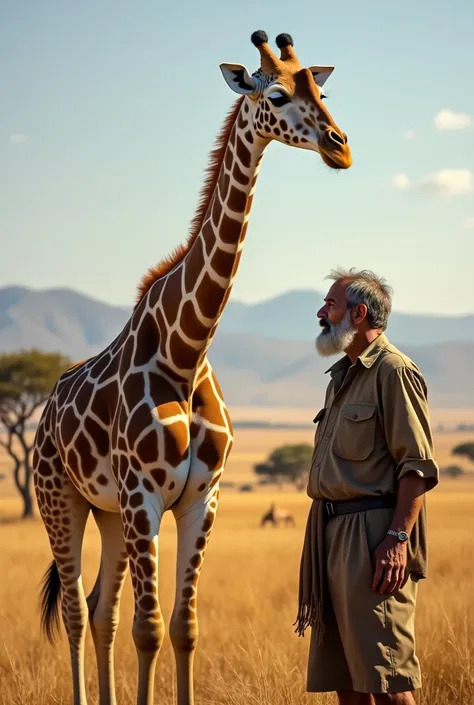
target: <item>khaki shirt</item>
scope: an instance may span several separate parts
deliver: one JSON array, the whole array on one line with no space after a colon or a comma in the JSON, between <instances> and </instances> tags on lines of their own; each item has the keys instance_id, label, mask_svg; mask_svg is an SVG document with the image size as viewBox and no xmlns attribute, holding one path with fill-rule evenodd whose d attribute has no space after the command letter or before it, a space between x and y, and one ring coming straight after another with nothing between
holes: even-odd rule
<instances>
[{"instance_id":1,"label":"khaki shirt","mask_svg":"<svg viewBox=\"0 0 474 705\"><path fill-rule=\"evenodd\" d=\"M439 468L434 459L434 450L429 418L426 383L417 366L389 342L382 333L352 364L346 355L329 370L332 378L327 389L324 408L316 415L315 446L307 491L311 497L335 500L355 498L359 496L396 493L398 480L409 471L427 479L427 490L438 484Z\"/></svg>"}]
</instances>

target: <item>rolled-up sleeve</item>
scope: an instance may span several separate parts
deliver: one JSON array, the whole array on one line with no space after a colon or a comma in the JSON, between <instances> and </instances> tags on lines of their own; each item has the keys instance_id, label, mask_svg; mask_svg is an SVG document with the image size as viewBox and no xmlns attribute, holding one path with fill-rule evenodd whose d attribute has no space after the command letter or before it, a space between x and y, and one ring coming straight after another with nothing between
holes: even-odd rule
<instances>
[{"instance_id":1,"label":"rolled-up sleeve","mask_svg":"<svg viewBox=\"0 0 474 705\"><path fill-rule=\"evenodd\" d=\"M398 480L408 473L413 472L426 480L426 489L429 490L436 486L439 480L439 468L434 458L434 446L430 424L426 385L422 375L408 367L402 366L391 371L382 384L383 422L388 449L397 464L397 476Z\"/></svg>"}]
</instances>

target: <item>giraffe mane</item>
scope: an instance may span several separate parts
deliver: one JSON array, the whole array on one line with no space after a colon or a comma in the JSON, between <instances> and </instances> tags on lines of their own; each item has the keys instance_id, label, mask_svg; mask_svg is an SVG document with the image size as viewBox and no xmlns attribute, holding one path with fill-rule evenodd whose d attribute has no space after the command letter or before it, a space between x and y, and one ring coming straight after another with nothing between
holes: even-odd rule
<instances>
[{"instance_id":1,"label":"giraffe mane","mask_svg":"<svg viewBox=\"0 0 474 705\"><path fill-rule=\"evenodd\" d=\"M194 216L190 224L189 234L185 243L179 245L156 265L148 270L142 278L138 286L136 306L141 302L155 282L168 273L183 259L194 243L202 227L204 219L210 205L217 182L222 163L231 132L236 120L245 96L241 96L232 106L226 117L210 154L209 160L200 194L197 208Z\"/></svg>"}]
</instances>

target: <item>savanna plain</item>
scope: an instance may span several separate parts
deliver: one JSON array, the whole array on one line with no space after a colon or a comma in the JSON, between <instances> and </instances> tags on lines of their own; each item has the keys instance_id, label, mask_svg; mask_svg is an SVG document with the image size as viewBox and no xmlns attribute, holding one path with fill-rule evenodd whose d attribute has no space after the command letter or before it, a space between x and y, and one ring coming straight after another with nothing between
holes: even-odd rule
<instances>
[{"instance_id":1,"label":"savanna plain","mask_svg":"<svg viewBox=\"0 0 474 705\"><path fill-rule=\"evenodd\" d=\"M305 693L306 658L310 635L300 639L293 631L297 605L298 571L306 518L310 501L306 494L285 487L280 490L257 486L252 464L262 461L273 448L284 443L312 442L313 432L310 423L306 428L277 430L236 428L234 448L226 468L217 517L204 562L198 597L200 633L195 665L196 705L318 705L336 703L334 695L310 695ZM474 409L450 410L433 410L433 424L438 462L443 466L455 463L467 470L459 479L441 478L439 486L428 495L429 543L429 578L420 585L416 627L417 645L423 673L423 689L415 696L422 705L474 705L474 477L468 464L450 456L451 447L463 441L473 440L474 433L456 431L457 423L474 423ZM40 634L37 607L39 582L52 556L41 520L17 521L21 506L10 481L7 457L1 455L0 470L8 476L0 485L0 705L26 705L69 704L72 700L67 642L63 628L58 646L54 651ZM117 700L122 705L135 702L136 661L131 632L133 607L130 581L127 577L121 603L121 618L115 649ZM167 512L161 529L159 574L160 600L165 620L169 621L174 597L176 541L173 516ZM173 655L168 635L158 660L155 696L156 705L171 705L176 702ZM91 519L86 532L84 548L84 581L88 592L96 578L100 552L98 533ZM295 527L260 527L260 518L272 502L294 514ZM86 651L86 677L90 703L98 702L93 644L88 633ZM311 417L311 410L273 410L274 421L307 422ZM232 409L234 419L258 418L258 410ZM254 483L253 492L238 492L239 485ZM268 419L268 411L261 410L261 419Z\"/></svg>"}]
</instances>

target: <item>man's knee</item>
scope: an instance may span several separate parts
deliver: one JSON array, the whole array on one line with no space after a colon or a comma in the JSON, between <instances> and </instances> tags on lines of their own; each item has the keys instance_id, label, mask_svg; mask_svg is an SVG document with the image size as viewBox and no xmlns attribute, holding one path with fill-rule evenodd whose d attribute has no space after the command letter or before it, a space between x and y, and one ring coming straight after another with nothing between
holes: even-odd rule
<instances>
[{"instance_id":1,"label":"man's knee","mask_svg":"<svg viewBox=\"0 0 474 705\"><path fill-rule=\"evenodd\" d=\"M374 705L374 701L373 697L369 694L362 693L353 691L338 691L337 693L339 701L339 705Z\"/></svg>"},{"instance_id":2,"label":"man's knee","mask_svg":"<svg viewBox=\"0 0 474 705\"><path fill-rule=\"evenodd\" d=\"M379 694L374 696L376 705L416 705L416 702L411 692L403 692L405 693L389 694Z\"/></svg>"}]
</instances>

